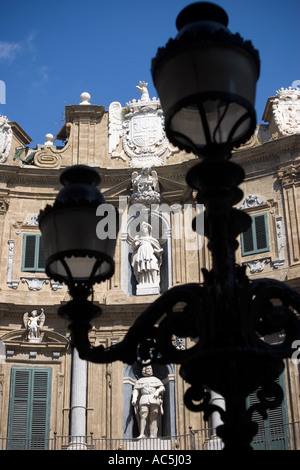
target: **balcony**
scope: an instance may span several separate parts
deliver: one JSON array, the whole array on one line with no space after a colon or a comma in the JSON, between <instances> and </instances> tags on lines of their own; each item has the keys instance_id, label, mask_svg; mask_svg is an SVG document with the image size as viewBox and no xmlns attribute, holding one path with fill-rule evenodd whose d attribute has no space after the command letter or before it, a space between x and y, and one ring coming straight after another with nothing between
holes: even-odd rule
<instances>
[{"instance_id":1,"label":"balcony","mask_svg":"<svg viewBox=\"0 0 300 470\"><path fill-rule=\"evenodd\" d=\"M208 429L190 430L189 434L152 439L117 439L97 438L93 436L93 433L87 436L60 436L54 433L52 438L47 439L36 436L30 439L24 439L21 437L16 437L12 439L0 438L0 450L67 450L125 451L150 450L177 451L222 450L222 443L220 439L212 434L212 430ZM273 426L260 429L252 444L254 450L300 450L300 422L295 422L284 425Z\"/></svg>"}]
</instances>

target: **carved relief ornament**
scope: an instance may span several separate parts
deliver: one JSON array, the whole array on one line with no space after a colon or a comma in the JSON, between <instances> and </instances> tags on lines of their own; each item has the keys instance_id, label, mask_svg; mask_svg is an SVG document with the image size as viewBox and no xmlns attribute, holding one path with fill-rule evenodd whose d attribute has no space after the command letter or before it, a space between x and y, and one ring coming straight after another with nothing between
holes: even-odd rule
<instances>
[{"instance_id":1,"label":"carved relief ornament","mask_svg":"<svg viewBox=\"0 0 300 470\"><path fill-rule=\"evenodd\" d=\"M246 209L260 206L265 204L265 201L260 201L260 197L257 195L250 194L245 197L243 203L239 208L240 209Z\"/></svg>"},{"instance_id":2,"label":"carved relief ornament","mask_svg":"<svg viewBox=\"0 0 300 470\"><path fill-rule=\"evenodd\" d=\"M4 116L0 116L0 163L4 163L7 159L8 158L12 142L12 130L7 118Z\"/></svg>"},{"instance_id":3,"label":"carved relief ornament","mask_svg":"<svg viewBox=\"0 0 300 470\"><path fill-rule=\"evenodd\" d=\"M288 166L284 168L278 170L278 176L280 180L283 187L287 186L291 186L300 183L300 163L297 164L293 163Z\"/></svg>"},{"instance_id":4,"label":"carved relief ornament","mask_svg":"<svg viewBox=\"0 0 300 470\"><path fill-rule=\"evenodd\" d=\"M132 173L132 178L131 176L132 184L132 188L131 203L151 204L160 203L160 196L158 179L157 172L150 168L146 167L142 169L141 174L136 171Z\"/></svg>"},{"instance_id":5,"label":"carved relief ornament","mask_svg":"<svg viewBox=\"0 0 300 470\"><path fill-rule=\"evenodd\" d=\"M290 87L285 89L283 88L276 92L276 97L273 102L272 106L275 123L277 124L280 134L285 135L300 134L300 88L294 88Z\"/></svg>"},{"instance_id":6,"label":"carved relief ornament","mask_svg":"<svg viewBox=\"0 0 300 470\"><path fill-rule=\"evenodd\" d=\"M61 166L61 157L59 154L55 153L52 150L52 153L48 150L50 146L48 144L48 148L37 152L36 153L34 157L34 165L40 168L57 168Z\"/></svg>"},{"instance_id":7,"label":"carved relief ornament","mask_svg":"<svg viewBox=\"0 0 300 470\"><path fill-rule=\"evenodd\" d=\"M0 215L2 212L2 214L7 212L9 205L9 198L4 196L0 196Z\"/></svg>"},{"instance_id":8,"label":"carved relief ornament","mask_svg":"<svg viewBox=\"0 0 300 470\"><path fill-rule=\"evenodd\" d=\"M113 102L109 107L109 152L112 157L117 157L126 161L126 157L130 157L130 167L138 168L155 166L159 166L163 164L162 156L166 153L167 157L178 149L172 148L165 134L163 113L158 99L154 98L150 99L147 87L148 83L140 82L137 88L142 94L139 100L133 100L127 103L124 109L119 102ZM122 139L122 150L120 153L116 149Z\"/></svg>"}]
</instances>

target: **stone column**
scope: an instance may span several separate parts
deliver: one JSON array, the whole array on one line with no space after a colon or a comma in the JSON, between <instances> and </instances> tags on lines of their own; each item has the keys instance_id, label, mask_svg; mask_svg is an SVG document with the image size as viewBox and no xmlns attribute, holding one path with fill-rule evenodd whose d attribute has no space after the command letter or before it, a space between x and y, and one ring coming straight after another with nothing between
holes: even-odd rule
<instances>
[{"instance_id":1,"label":"stone column","mask_svg":"<svg viewBox=\"0 0 300 470\"><path fill-rule=\"evenodd\" d=\"M95 161L98 161L99 157L98 126L101 122L105 112L105 106L91 105L87 100L83 100L81 104L66 106L65 110L66 118L66 123L72 123L72 130L70 136L70 143L72 155L70 165L83 164L94 166Z\"/></svg>"},{"instance_id":2,"label":"stone column","mask_svg":"<svg viewBox=\"0 0 300 470\"><path fill-rule=\"evenodd\" d=\"M281 182L283 190L283 195L284 211L286 215L286 230L290 256L290 272L294 266L297 274L300 262L300 227L299 208L300 210L299 202L300 190L299 186L300 176L300 163L294 162L280 168L278 172L279 179ZM291 272L289 277L292 277Z\"/></svg>"},{"instance_id":3,"label":"stone column","mask_svg":"<svg viewBox=\"0 0 300 470\"><path fill-rule=\"evenodd\" d=\"M208 443L208 450L220 450L224 447L222 440L217 436L216 431L217 427L224 423L221 419L220 414L217 410L211 414L212 433L211 437ZM211 398L210 403L213 405L219 406L220 408L224 410L225 408L225 402L223 397L219 394L212 390L210 391L211 395Z\"/></svg>"},{"instance_id":4,"label":"stone column","mask_svg":"<svg viewBox=\"0 0 300 470\"><path fill-rule=\"evenodd\" d=\"M224 410L225 408L225 402L223 397L219 394L213 391L211 391L211 398L210 403L213 405L219 406L220 408ZM220 414L218 411L214 411L216 412L213 412L211 417L212 425L212 435L215 436L216 434L216 428L224 422L221 419Z\"/></svg>"},{"instance_id":5,"label":"stone column","mask_svg":"<svg viewBox=\"0 0 300 470\"><path fill-rule=\"evenodd\" d=\"M70 423L70 443L68 449L71 450L87 450L86 437L86 416L87 394L87 362L79 358L78 350L74 348L72 356L72 368L71 391Z\"/></svg>"}]
</instances>

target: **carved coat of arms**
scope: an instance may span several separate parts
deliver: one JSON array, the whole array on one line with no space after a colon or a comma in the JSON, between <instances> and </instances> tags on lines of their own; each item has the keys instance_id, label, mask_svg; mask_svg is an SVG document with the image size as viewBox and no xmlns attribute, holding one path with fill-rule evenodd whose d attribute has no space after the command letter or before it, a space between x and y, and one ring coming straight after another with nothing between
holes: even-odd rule
<instances>
[{"instance_id":1,"label":"carved coat of arms","mask_svg":"<svg viewBox=\"0 0 300 470\"><path fill-rule=\"evenodd\" d=\"M276 92L276 97L273 103L273 109L274 119L278 127L279 133L283 135L300 134L300 89L291 87L286 89L282 88L282 89Z\"/></svg>"},{"instance_id":2,"label":"carved coat of arms","mask_svg":"<svg viewBox=\"0 0 300 470\"><path fill-rule=\"evenodd\" d=\"M140 100L133 100L126 104L126 108L123 108L119 102L112 102L109 108L109 152L112 157L117 157L121 158L125 161L129 157L131 167L140 168L147 166L159 166L163 164L162 156L166 153L166 157L178 149L172 149L164 131L164 119L159 100L155 98L150 99L147 87L148 84L142 81L137 88L142 94ZM122 140L122 149L117 149L120 143Z\"/></svg>"},{"instance_id":3,"label":"carved coat of arms","mask_svg":"<svg viewBox=\"0 0 300 470\"><path fill-rule=\"evenodd\" d=\"M138 152L146 149L150 152L152 151L152 147L158 145L162 141L163 135L161 123L161 117L155 112L150 113L148 109L147 112L141 111L132 116L130 122L130 126L128 134L128 141L136 148Z\"/></svg>"}]
</instances>

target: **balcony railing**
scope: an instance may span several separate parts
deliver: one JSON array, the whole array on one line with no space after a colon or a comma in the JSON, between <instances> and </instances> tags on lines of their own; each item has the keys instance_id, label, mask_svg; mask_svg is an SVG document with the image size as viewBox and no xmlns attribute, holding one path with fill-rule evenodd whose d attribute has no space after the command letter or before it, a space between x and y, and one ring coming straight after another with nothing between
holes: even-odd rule
<instances>
[{"instance_id":1,"label":"balcony railing","mask_svg":"<svg viewBox=\"0 0 300 470\"><path fill-rule=\"evenodd\" d=\"M117 439L95 438L92 433L87 436L60 436L54 433L52 438L47 439L37 436L30 439L24 439L20 437L9 438L0 438L0 450L82 450L111 451L126 450L130 451L141 450L184 450L188 451L199 450L220 450L224 447L222 441L216 436L212 434L212 430L208 429L191 430L188 434L158 438L132 439ZM252 443L254 450L300 450L300 422L295 422L284 425L273 426L260 430L259 434L255 437Z\"/></svg>"}]
</instances>

